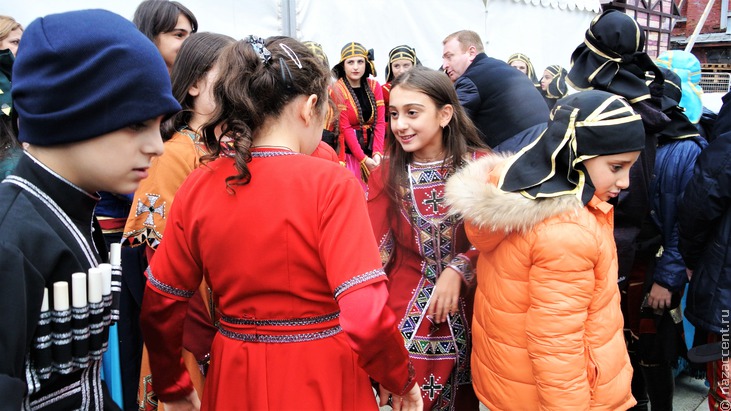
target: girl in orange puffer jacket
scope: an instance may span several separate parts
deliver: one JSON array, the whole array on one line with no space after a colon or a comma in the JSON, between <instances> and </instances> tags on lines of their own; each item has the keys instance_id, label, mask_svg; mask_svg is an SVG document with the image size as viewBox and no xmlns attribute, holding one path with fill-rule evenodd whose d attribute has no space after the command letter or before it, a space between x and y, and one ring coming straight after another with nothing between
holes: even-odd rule
<instances>
[{"instance_id":1,"label":"girl in orange puffer jacket","mask_svg":"<svg viewBox=\"0 0 731 411\"><path fill-rule=\"evenodd\" d=\"M613 208L607 201L629 186L628 172L644 145L645 136L642 121L623 98L603 91L584 91L558 101L546 130L527 147L511 157L491 155L472 163L450 178L446 186L446 196L452 213L458 213L464 218L468 238L480 252L477 267L477 287L474 309L472 367L474 388L481 401L491 410L625 410L635 404L630 388L632 370L625 346L617 283L617 257L613 234Z\"/></svg>"}]
</instances>

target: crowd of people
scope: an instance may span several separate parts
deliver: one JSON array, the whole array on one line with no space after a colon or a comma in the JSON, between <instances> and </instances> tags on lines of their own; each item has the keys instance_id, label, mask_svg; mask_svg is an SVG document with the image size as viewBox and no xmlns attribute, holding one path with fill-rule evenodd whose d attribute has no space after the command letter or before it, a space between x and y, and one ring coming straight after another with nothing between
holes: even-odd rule
<instances>
[{"instance_id":1,"label":"crowd of people","mask_svg":"<svg viewBox=\"0 0 731 411\"><path fill-rule=\"evenodd\" d=\"M723 107L713 128L702 127L698 60L690 53L669 50L654 60L643 51L645 40L640 24L619 10L608 10L595 18L572 55L570 69L550 64L539 78L529 57L518 51L504 61L486 54L479 34L464 29L443 38L441 68L423 67L414 48L402 43L389 51L384 84L377 82L373 51L357 41L346 42L334 66L319 44L283 36L234 38L219 33L199 32L195 14L178 1L143 0L131 21L106 10L81 10L40 17L24 28L10 17L0 16L0 262L0 348L0 410L230 410L374 410L387 405L396 410L511 410L672 410L674 379L687 359L706 369L711 410L729 403L728 314L731 309L731 228L730 103ZM686 346L682 316L696 326L693 350ZM110 394L111 375L121 381L121 394ZM116 367L108 367L107 348L114 348Z\"/></svg>"}]
</instances>

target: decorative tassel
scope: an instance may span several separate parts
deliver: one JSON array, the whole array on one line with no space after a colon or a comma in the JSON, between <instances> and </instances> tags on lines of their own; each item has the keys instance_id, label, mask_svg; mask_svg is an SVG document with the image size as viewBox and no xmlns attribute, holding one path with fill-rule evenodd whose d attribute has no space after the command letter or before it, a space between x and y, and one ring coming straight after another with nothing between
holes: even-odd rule
<instances>
[{"instance_id":1,"label":"decorative tassel","mask_svg":"<svg viewBox=\"0 0 731 411\"><path fill-rule=\"evenodd\" d=\"M360 163L361 177L363 181L367 183L370 175L370 171L365 163L365 160L361 162Z\"/></svg>"}]
</instances>

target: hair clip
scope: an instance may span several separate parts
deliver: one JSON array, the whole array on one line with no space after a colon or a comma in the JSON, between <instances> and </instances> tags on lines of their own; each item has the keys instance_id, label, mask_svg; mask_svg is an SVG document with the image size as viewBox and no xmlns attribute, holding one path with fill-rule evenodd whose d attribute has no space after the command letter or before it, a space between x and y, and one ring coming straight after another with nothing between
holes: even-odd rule
<instances>
[{"instance_id":1,"label":"hair clip","mask_svg":"<svg viewBox=\"0 0 731 411\"><path fill-rule=\"evenodd\" d=\"M291 72L288 65L286 63L283 58L279 58L280 71L280 75L283 82L287 90L293 90L293 81Z\"/></svg>"},{"instance_id":2,"label":"hair clip","mask_svg":"<svg viewBox=\"0 0 731 411\"><path fill-rule=\"evenodd\" d=\"M280 43L280 47L288 56L294 63L299 69L302 69L302 65L300 60L296 54L290 47L285 44Z\"/></svg>"},{"instance_id":3,"label":"hair clip","mask_svg":"<svg viewBox=\"0 0 731 411\"><path fill-rule=\"evenodd\" d=\"M270 51L266 48L264 44L264 40L260 37L252 35L248 35L244 40L246 42L250 44L256 53L263 64L267 65L271 59L271 55Z\"/></svg>"}]
</instances>

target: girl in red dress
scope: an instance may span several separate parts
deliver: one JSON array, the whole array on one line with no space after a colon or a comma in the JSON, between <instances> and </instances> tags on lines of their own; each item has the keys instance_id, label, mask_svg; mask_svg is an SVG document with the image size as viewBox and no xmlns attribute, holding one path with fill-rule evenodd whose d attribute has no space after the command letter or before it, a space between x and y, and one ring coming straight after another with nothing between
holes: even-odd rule
<instances>
[{"instance_id":1,"label":"girl in red dress","mask_svg":"<svg viewBox=\"0 0 731 411\"><path fill-rule=\"evenodd\" d=\"M382 260L389 279L389 305L400 319L399 329L416 371L416 380L421 387L425 410L478 410L479 404L471 385L470 367L472 298L474 290L474 263L478 253L471 248L465 234L461 218L450 214L444 202L444 186L446 179L469 160L481 156L486 151L472 123L461 108L452 84L445 74L428 68L416 67L394 79L389 109L391 132L388 136L386 164L375 171L369 182L368 207L376 238L379 242Z\"/></svg>"},{"instance_id":2,"label":"girl in red dress","mask_svg":"<svg viewBox=\"0 0 731 411\"><path fill-rule=\"evenodd\" d=\"M163 239L148 270L148 282L140 320L149 352L155 391L167 410L198 408L197 399L181 357L183 323L189 300L204 277L216 300L218 321L202 401L202 410L378 410L369 376L389 389L394 410L417 410L423 406L411 363L396 325L396 318L387 304L388 293L375 239L368 225L367 209L359 182L339 164L310 156L319 143L327 107L328 70L304 45L286 36L263 40L252 36L226 47L219 60L219 78L214 86L217 105L212 120L203 128L210 159L192 173L177 192ZM233 141L221 146L212 132L217 127Z\"/></svg>"},{"instance_id":3,"label":"girl in red dress","mask_svg":"<svg viewBox=\"0 0 731 411\"><path fill-rule=\"evenodd\" d=\"M339 158L352 173L361 180L364 190L371 171L380 165L384 150L385 116L382 88L378 81L368 77L377 75L372 60L372 50L367 51L360 43L350 42L342 48L340 61L333 69L339 79L332 86L332 97L339 109Z\"/></svg>"}]
</instances>

